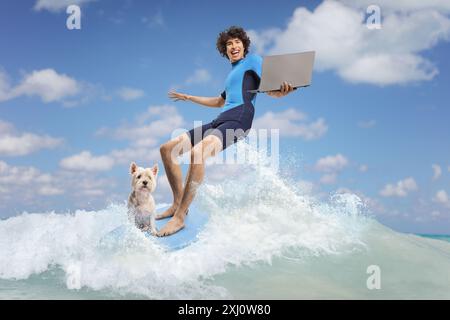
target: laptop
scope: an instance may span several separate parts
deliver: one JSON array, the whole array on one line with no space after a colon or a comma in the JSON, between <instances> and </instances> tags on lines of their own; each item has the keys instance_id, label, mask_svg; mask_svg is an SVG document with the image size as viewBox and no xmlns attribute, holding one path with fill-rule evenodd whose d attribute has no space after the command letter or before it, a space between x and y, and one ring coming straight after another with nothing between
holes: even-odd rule
<instances>
[{"instance_id":1,"label":"laptop","mask_svg":"<svg viewBox=\"0 0 450 320\"><path fill-rule=\"evenodd\" d=\"M300 87L305 87L311 84L312 73L315 54L315 51L279 55L265 56L263 59L261 82L257 90L249 90L249 92L254 93L280 90L281 84L285 81L291 84L296 89Z\"/></svg>"}]
</instances>

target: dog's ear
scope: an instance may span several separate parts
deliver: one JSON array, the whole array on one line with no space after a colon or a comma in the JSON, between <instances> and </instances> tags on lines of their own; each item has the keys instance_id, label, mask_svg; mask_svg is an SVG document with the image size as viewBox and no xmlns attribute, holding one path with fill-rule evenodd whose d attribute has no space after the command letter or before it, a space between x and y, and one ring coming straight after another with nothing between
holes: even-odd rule
<instances>
[{"instance_id":1,"label":"dog's ear","mask_svg":"<svg viewBox=\"0 0 450 320\"><path fill-rule=\"evenodd\" d=\"M158 168L158 164L155 164L151 169L152 172L155 177L157 176L159 170Z\"/></svg>"},{"instance_id":2,"label":"dog's ear","mask_svg":"<svg viewBox=\"0 0 450 320\"><path fill-rule=\"evenodd\" d=\"M130 166L130 174L134 174L136 172L137 168L137 166L135 162L132 162Z\"/></svg>"}]
</instances>

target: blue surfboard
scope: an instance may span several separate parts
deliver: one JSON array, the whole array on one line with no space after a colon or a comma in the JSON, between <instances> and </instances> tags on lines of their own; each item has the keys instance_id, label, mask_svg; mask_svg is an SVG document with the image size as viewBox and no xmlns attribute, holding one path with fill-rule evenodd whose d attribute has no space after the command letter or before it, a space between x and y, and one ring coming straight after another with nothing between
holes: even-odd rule
<instances>
[{"instance_id":1,"label":"blue surfboard","mask_svg":"<svg viewBox=\"0 0 450 320\"><path fill-rule=\"evenodd\" d=\"M208 215L202 211L198 210L195 206L191 206L187 215L186 216L184 224L185 224L184 228L169 236L161 237L154 236L149 232L144 232L145 236L153 239L169 250L177 250L186 247L195 242L198 238L197 236L207 223L208 219ZM99 241L104 244L107 243L110 245L124 239L127 231L127 225L121 225L108 233ZM171 218L164 218L166 219L156 220L157 229L160 230ZM164 212L168 207L168 206L157 209L157 214Z\"/></svg>"},{"instance_id":2,"label":"blue surfboard","mask_svg":"<svg viewBox=\"0 0 450 320\"><path fill-rule=\"evenodd\" d=\"M187 215L186 216L184 224L184 228L173 234L169 236L161 237L155 237L146 231L145 235L148 237L152 237L165 246L172 250L184 248L197 240L198 238L197 236L207 223L208 219L208 215L205 213L199 210L194 206L191 206ZM159 231L171 218L165 218L167 219L156 220L156 226ZM165 207L159 210L158 210L157 214L165 211L169 207Z\"/></svg>"}]
</instances>

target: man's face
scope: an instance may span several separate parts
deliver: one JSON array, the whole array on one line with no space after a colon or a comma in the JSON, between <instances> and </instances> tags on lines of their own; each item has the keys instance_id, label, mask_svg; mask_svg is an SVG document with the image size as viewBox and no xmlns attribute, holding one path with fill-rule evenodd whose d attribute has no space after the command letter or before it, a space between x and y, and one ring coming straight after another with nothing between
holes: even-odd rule
<instances>
[{"instance_id":1,"label":"man's face","mask_svg":"<svg viewBox=\"0 0 450 320\"><path fill-rule=\"evenodd\" d=\"M233 38L228 40L227 40L226 44L227 52L228 57L231 63L238 61L244 57L244 46L242 42L239 38Z\"/></svg>"}]
</instances>

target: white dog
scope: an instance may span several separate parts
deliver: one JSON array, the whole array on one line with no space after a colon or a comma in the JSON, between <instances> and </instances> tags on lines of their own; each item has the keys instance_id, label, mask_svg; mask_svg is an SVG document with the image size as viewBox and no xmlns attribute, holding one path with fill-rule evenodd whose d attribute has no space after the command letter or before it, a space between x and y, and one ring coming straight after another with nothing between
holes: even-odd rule
<instances>
[{"instance_id":1,"label":"white dog","mask_svg":"<svg viewBox=\"0 0 450 320\"><path fill-rule=\"evenodd\" d=\"M155 203L151 193L156 189L156 181L158 170L158 165L156 164L151 168L145 168L139 167L133 162L130 166L130 173L132 177L132 191L129 196L128 201L128 217L132 223L134 223L137 227L143 231L150 231L152 235L157 235L157 231L155 223Z\"/></svg>"}]
</instances>

